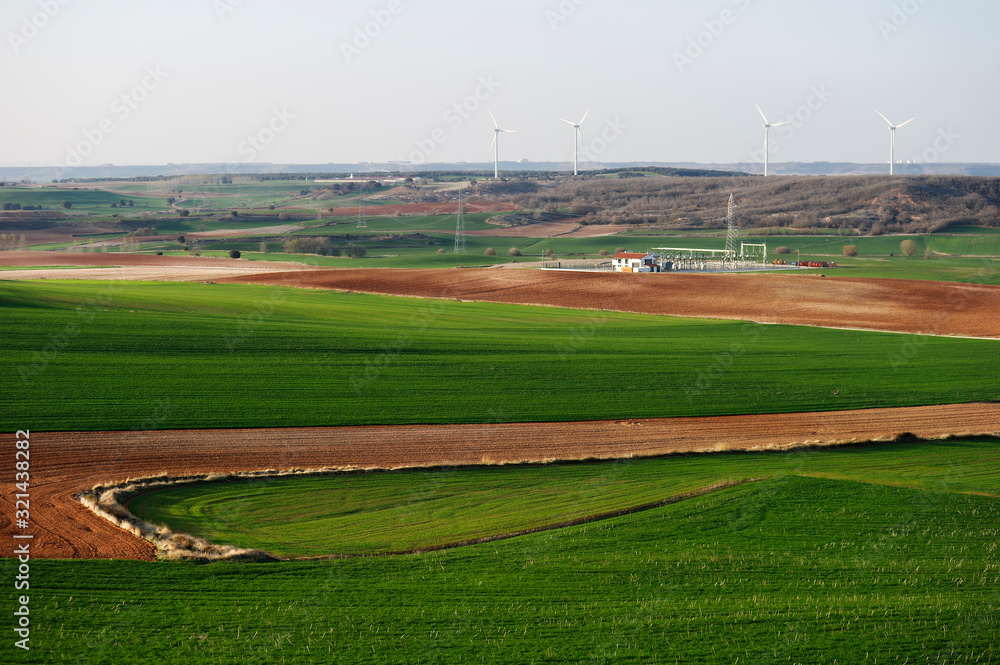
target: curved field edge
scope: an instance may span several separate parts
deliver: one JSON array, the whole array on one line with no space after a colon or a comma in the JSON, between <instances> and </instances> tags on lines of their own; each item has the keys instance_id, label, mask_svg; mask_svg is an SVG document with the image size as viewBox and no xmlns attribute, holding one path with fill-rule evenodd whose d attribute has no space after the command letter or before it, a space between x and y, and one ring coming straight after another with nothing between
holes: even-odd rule
<instances>
[{"instance_id":1,"label":"curved field edge","mask_svg":"<svg viewBox=\"0 0 1000 665\"><path fill-rule=\"evenodd\" d=\"M136 505L144 507L144 499L174 488L210 485L243 481L294 477L303 478L327 477L332 474L356 473L352 470L319 469L315 470L265 471L219 475L166 478L133 479L119 485L101 486L78 493L75 497L91 511L118 527L152 543L161 559L174 560L261 562L276 561L281 559L263 550L217 543L186 533L176 533L168 526L152 523L132 512L149 513L144 509L136 510ZM358 556L398 556L474 545L604 520L662 507L716 491L751 482L760 482L765 477L718 483L640 505L634 505L563 521L446 543L435 543L404 550L321 555L295 558L302 559L347 558ZM366 473L385 469L365 469ZM406 468L393 471L413 470Z\"/></svg>"},{"instance_id":2,"label":"curved field edge","mask_svg":"<svg viewBox=\"0 0 1000 665\"><path fill-rule=\"evenodd\" d=\"M313 290L217 284L57 282L0 284L0 337L4 342L0 373L15 379L0 383L0 428L15 430L34 420L38 431L110 430L575 421L759 413L804 412L987 401L1000 398L1000 379L985 358L995 354L1000 341L921 336L501 304L430 300Z\"/></svg>"},{"instance_id":3,"label":"curved field edge","mask_svg":"<svg viewBox=\"0 0 1000 665\"><path fill-rule=\"evenodd\" d=\"M269 662L307 663L335 658L340 662L474 662L594 662L799 662L820 664L874 662L995 662L1000 652L1000 573L997 544L1000 502L992 498L808 478L787 477L725 490L643 513L488 544L409 556L280 563L252 566L224 562L203 566L117 561L37 561L33 571L45 584L32 599L32 648L23 662L46 663L60 659L128 663ZM9 558L0 562L12 576L17 564Z\"/></svg>"},{"instance_id":4,"label":"curved field edge","mask_svg":"<svg viewBox=\"0 0 1000 665\"><path fill-rule=\"evenodd\" d=\"M396 469L391 471L328 472L264 478L229 477L222 482L196 478L194 483L136 490L125 497L130 510L145 519L230 547L256 548L284 558L402 554L474 544L645 510L721 488L768 478L799 476L873 483L932 491L1000 495L1000 438L983 438L827 447L800 447L773 452L707 453L637 459L449 468Z\"/></svg>"}]
</instances>

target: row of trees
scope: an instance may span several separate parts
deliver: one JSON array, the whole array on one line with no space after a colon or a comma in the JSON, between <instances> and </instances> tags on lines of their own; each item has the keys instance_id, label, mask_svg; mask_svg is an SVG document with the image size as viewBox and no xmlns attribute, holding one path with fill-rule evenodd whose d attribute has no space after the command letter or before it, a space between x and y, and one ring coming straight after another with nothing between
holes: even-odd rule
<instances>
[{"instance_id":1,"label":"row of trees","mask_svg":"<svg viewBox=\"0 0 1000 665\"><path fill-rule=\"evenodd\" d=\"M328 237L297 237L284 241L284 252L292 254L318 254L322 256L347 256L353 258L362 258L368 255L364 246L349 242L343 247L332 247ZM262 251L266 251L266 243L261 243Z\"/></svg>"},{"instance_id":2,"label":"row of trees","mask_svg":"<svg viewBox=\"0 0 1000 665\"><path fill-rule=\"evenodd\" d=\"M9 234L0 234L0 251L9 251L17 249L24 249L28 247L26 237L23 233L19 236L13 233Z\"/></svg>"},{"instance_id":3,"label":"row of trees","mask_svg":"<svg viewBox=\"0 0 1000 665\"><path fill-rule=\"evenodd\" d=\"M12 211L23 210L27 211L38 210L42 210L46 209L42 206L24 205L23 207L20 203L14 202L5 202L0 205L0 210L7 211Z\"/></svg>"}]
</instances>

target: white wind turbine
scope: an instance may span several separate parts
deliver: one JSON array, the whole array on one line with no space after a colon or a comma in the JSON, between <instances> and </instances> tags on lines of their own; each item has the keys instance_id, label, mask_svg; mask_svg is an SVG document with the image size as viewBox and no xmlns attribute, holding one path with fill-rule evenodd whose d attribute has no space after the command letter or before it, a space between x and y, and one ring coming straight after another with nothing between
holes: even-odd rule
<instances>
[{"instance_id":1,"label":"white wind turbine","mask_svg":"<svg viewBox=\"0 0 1000 665\"><path fill-rule=\"evenodd\" d=\"M499 173L498 169L499 159L499 133L517 133L516 130L501 129L491 111L488 110L490 115L495 125L493 142L490 147L490 151L495 148L495 179L499 179Z\"/></svg>"},{"instance_id":2,"label":"white wind turbine","mask_svg":"<svg viewBox=\"0 0 1000 665\"><path fill-rule=\"evenodd\" d=\"M574 123L568 120L560 119L561 121L571 125L574 129L574 176L578 175L578 153L579 143L582 142L582 134L580 128L583 122L591 110L589 108L578 123Z\"/></svg>"},{"instance_id":3,"label":"white wind turbine","mask_svg":"<svg viewBox=\"0 0 1000 665\"><path fill-rule=\"evenodd\" d=\"M758 105L754 104L764 120L765 135L764 142L764 176L768 176L769 148L769 132L770 128L789 124L789 121L771 124L767 119L763 112Z\"/></svg>"},{"instance_id":4,"label":"white wind turbine","mask_svg":"<svg viewBox=\"0 0 1000 665\"><path fill-rule=\"evenodd\" d=\"M894 157L895 135L895 130L906 125L917 118L912 118L898 125L894 125L888 118L876 109L876 113L888 123L891 135L890 152L890 175L894 175L894 165L895 161Z\"/></svg>"}]
</instances>

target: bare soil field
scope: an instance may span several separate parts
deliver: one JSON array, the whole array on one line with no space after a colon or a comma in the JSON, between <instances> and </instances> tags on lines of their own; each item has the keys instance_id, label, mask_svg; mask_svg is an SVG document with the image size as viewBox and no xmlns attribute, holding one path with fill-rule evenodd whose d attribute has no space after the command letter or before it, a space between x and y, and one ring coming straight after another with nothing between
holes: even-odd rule
<instances>
[{"instance_id":1,"label":"bare soil field","mask_svg":"<svg viewBox=\"0 0 1000 665\"><path fill-rule=\"evenodd\" d=\"M432 297L644 313L676 316L744 320L758 322L941 335L1000 338L1000 287L919 280L866 279L780 274L638 274L561 272L533 270L483 270L441 269L437 270L369 269L365 270L329 270L239 277L223 281L334 289L407 296Z\"/></svg>"},{"instance_id":2,"label":"bare soil field","mask_svg":"<svg viewBox=\"0 0 1000 665\"><path fill-rule=\"evenodd\" d=\"M40 251L18 251L14 252L0 252L0 266L96 266L86 270L72 269L10 270L0 271L0 279L67 279L181 281L209 281L236 276L248 276L270 272L303 271L316 269L302 264L253 261L237 259L209 258L182 256L161 256L120 253L47 252Z\"/></svg>"},{"instance_id":3,"label":"bare soil field","mask_svg":"<svg viewBox=\"0 0 1000 665\"><path fill-rule=\"evenodd\" d=\"M170 476L247 471L329 468L388 468L651 456L671 453L769 449L894 439L907 432L923 438L1000 433L1000 404L976 404L814 413L559 423L385 426L371 427L32 433L31 486L32 555L41 558L94 558L155 559L153 546L97 517L74 498L75 493L98 485L161 474ZM13 493L0 494L0 532L8 537L13 531Z\"/></svg>"},{"instance_id":4,"label":"bare soil field","mask_svg":"<svg viewBox=\"0 0 1000 665\"><path fill-rule=\"evenodd\" d=\"M281 225L276 225L242 229L220 229L211 231L199 232L190 232L183 234L186 238L216 238L246 236L269 235L279 235L299 230L303 227L297 224L285 224Z\"/></svg>"},{"instance_id":5,"label":"bare soil field","mask_svg":"<svg viewBox=\"0 0 1000 665\"><path fill-rule=\"evenodd\" d=\"M613 225L605 225L594 224L590 225L584 225L572 232L565 235L565 237L579 237L583 238L611 236L625 231L629 227Z\"/></svg>"}]
</instances>

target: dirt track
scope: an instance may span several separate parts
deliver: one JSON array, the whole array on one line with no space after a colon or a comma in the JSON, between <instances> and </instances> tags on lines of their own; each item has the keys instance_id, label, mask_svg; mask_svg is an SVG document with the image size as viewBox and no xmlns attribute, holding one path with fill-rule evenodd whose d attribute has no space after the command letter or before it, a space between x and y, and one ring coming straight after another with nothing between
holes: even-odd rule
<instances>
[{"instance_id":1,"label":"dirt track","mask_svg":"<svg viewBox=\"0 0 1000 665\"><path fill-rule=\"evenodd\" d=\"M165 473L172 475L276 469L331 467L390 467L424 465L447 465L587 458L614 458L683 452L772 448L804 443L831 443L894 438L905 431L927 438L956 434L1000 434L1000 404L962 405L817 413L563 423L226 430L180 430L137 432L36 432L31 435L31 511L32 555L41 558L103 558L154 559L154 547L98 518L72 498L76 492L104 483ZM0 531L8 540L12 531L13 493L0 494Z\"/></svg>"},{"instance_id":2,"label":"dirt track","mask_svg":"<svg viewBox=\"0 0 1000 665\"><path fill-rule=\"evenodd\" d=\"M95 266L84 270L71 268L67 269L16 270L0 271L0 279L70 279L180 281L213 281L240 275L244 276L273 272L300 271L315 270L312 266L290 262L279 263L236 259L143 255L123 253L94 253L72 252L19 251L15 252L0 252L0 266Z\"/></svg>"},{"instance_id":3,"label":"dirt track","mask_svg":"<svg viewBox=\"0 0 1000 665\"><path fill-rule=\"evenodd\" d=\"M656 314L915 333L1000 338L1000 287L992 286L912 280L860 279L782 274L600 274L530 270L426 270L372 269L364 270L324 270L285 274L279 273L219 280L402 295L599 309Z\"/></svg>"}]
</instances>

